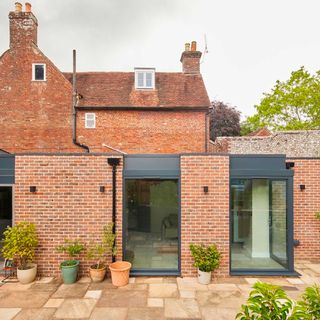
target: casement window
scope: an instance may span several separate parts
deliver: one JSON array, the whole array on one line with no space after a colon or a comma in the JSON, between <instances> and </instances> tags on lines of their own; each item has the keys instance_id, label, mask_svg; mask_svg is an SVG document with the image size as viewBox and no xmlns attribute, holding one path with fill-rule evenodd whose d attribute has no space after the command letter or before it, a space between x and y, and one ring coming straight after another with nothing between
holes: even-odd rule
<instances>
[{"instance_id":1,"label":"casement window","mask_svg":"<svg viewBox=\"0 0 320 320\"><path fill-rule=\"evenodd\" d=\"M46 81L46 64L40 63L33 63L32 66L32 81Z\"/></svg>"},{"instance_id":2,"label":"casement window","mask_svg":"<svg viewBox=\"0 0 320 320\"><path fill-rule=\"evenodd\" d=\"M91 129L96 128L96 117L95 113L85 113L85 128Z\"/></svg>"},{"instance_id":3,"label":"casement window","mask_svg":"<svg viewBox=\"0 0 320 320\"><path fill-rule=\"evenodd\" d=\"M154 89L155 87L155 69L153 68L135 68L135 88L138 89Z\"/></svg>"}]
</instances>

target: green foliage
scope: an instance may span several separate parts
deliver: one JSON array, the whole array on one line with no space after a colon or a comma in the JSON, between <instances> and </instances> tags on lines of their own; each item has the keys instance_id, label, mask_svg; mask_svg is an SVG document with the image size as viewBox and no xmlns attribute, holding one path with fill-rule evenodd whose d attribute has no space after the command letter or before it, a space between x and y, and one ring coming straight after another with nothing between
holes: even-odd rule
<instances>
[{"instance_id":1,"label":"green foliage","mask_svg":"<svg viewBox=\"0 0 320 320\"><path fill-rule=\"evenodd\" d=\"M265 283L258 282L253 285L254 290L251 291L246 305L241 305L241 310L236 316L236 320L254 320L256 319L267 320L271 319L276 320L280 320L295 319L291 317L293 311L294 305L293 301L288 298L284 290L278 286Z\"/></svg>"},{"instance_id":2,"label":"green foliage","mask_svg":"<svg viewBox=\"0 0 320 320\"><path fill-rule=\"evenodd\" d=\"M246 120L241 122L240 125L240 134L241 136L245 136L254 131L258 128L254 127L256 126L252 124L248 121L248 119Z\"/></svg>"},{"instance_id":3,"label":"green foliage","mask_svg":"<svg viewBox=\"0 0 320 320\"><path fill-rule=\"evenodd\" d=\"M314 286L306 288L301 301L299 301L296 308L296 312L300 314L300 319L313 320L315 320L320 319L320 288L318 285L314 285Z\"/></svg>"},{"instance_id":4,"label":"green foliage","mask_svg":"<svg viewBox=\"0 0 320 320\"><path fill-rule=\"evenodd\" d=\"M278 80L270 93L264 93L264 97L261 101L259 105L255 106L257 113L251 117L248 117L246 122L250 124L252 131L262 127L267 127L272 130L290 130L313 129L320 129L320 70L312 76L303 66L301 68L291 73L289 80L282 82ZM249 128L244 126L243 130Z\"/></svg>"},{"instance_id":5,"label":"green foliage","mask_svg":"<svg viewBox=\"0 0 320 320\"><path fill-rule=\"evenodd\" d=\"M317 212L315 215L316 219L320 220L320 212Z\"/></svg>"},{"instance_id":6,"label":"green foliage","mask_svg":"<svg viewBox=\"0 0 320 320\"><path fill-rule=\"evenodd\" d=\"M203 245L198 245L190 244L190 250L192 255L194 259L194 266L200 270L200 271L209 272L213 271L219 267L221 255L217 248L214 244L206 247Z\"/></svg>"},{"instance_id":7,"label":"green foliage","mask_svg":"<svg viewBox=\"0 0 320 320\"><path fill-rule=\"evenodd\" d=\"M33 260L35 253L35 248L37 247L38 243L35 226L34 224L27 222L21 222L12 227L7 227L3 234L4 235L2 252L5 259L14 260L17 264L18 268L24 270L28 268L27 264Z\"/></svg>"},{"instance_id":8,"label":"green foliage","mask_svg":"<svg viewBox=\"0 0 320 320\"><path fill-rule=\"evenodd\" d=\"M109 223L111 224L108 224L103 227L102 238L100 242L91 242L88 249L87 256L89 259L93 259L97 261L96 266L97 269L104 267L103 259L105 259L110 252L113 256L116 255L116 248L114 245L116 237L116 234L113 233L113 223Z\"/></svg>"},{"instance_id":9,"label":"green foliage","mask_svg":"<svg viewBox=\"0 0 320 320\"><path fill-rule=\"evenodd\" d=\"M241 311L236 316L236 320L267 320L271 319L278 320L315 320L320 319L320 287L316 285L306 288L301 300L297 302L297 303L289 298L283 289L278 286L265 283L258 282L253 285L253 289L250 293L246 304L241 306Z\"/></svg>"},{"instance_id":10,"label":"green foliage","mask_svg":"<svg viewBox=\"0 0 320 320\"><path fill-rule=\"evenodd\" d=\"M56 250L59 252L63 252L68 254L70 258L70 260L74 260L72 258L80 254L85 248L85 246L77 240L73 240L65 239L65 240L64 244L57 247Z\"/></svg>"}]
</instances>

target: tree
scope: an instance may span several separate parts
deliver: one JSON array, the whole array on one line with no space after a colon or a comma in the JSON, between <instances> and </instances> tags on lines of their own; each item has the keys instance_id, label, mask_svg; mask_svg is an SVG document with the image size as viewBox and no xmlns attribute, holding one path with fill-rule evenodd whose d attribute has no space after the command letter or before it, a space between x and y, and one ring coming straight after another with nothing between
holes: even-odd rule
<instances>
[{"instance_id":1,"label":"tree","mask_svg":"<svg viewBox=\"0 0 320 320\"><path fill-rule=\"evenodd\" d=\"M247 118L246 128L248 128L248 123L250 128L254 130L265 126L272 130L288 130L311 129L320 129L320 70L312 76L303 66L301 68L291 73L289 80L282 82L278 80L270 93L264 93L264 97L261 101L259 105L255 106L257 112L252 116Z\"/></svg>"},{"instance_id":2,"label":"tree","mask_svg":"<svg viewBox=\"0 0 320 320\"><path fill-rule=\"evenodd\" d=\"M235 108L228 105L220 101L214 101L210 104L212 104L212 108L210 112L210 139L215 140L219 136L240 136L240 112L235 109Z\"/></svg>"}]
</instances>

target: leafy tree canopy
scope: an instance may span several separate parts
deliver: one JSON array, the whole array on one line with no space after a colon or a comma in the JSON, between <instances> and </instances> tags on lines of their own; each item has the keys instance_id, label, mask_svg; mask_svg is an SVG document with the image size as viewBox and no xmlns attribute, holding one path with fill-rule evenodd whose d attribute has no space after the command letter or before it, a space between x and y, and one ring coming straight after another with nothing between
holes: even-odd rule
<instances>
[{"instance_id":1,"label":"leafy tree canopy","mask_svg":"<svg viewBox=\"0 0 320 320\"><path fill-rule=\"evenodd\" d=\"M235 109L235 108L228 105L220 101L212 101L212 107L210 113L210 139L214 141L218 136L240 136L240 112Z\"/></svg>"},{"instance_id":2,"label":"leafy tree canopy","mask_svg":"<svg viewBox=\"0 0 320 320\"><path fill-rule=\"evenodd\" d=\"M312 129L320 129L320 70L313 75L308 72L303 66L301 68L291 73L289 80L282 82L278 80L270 93L264 93L264 96L259 105L255 106L257 113L249 118L242 124L242 132L252 131L260 127L267 127L272 130L289 130Z\"/></svg>"}]
</instances>

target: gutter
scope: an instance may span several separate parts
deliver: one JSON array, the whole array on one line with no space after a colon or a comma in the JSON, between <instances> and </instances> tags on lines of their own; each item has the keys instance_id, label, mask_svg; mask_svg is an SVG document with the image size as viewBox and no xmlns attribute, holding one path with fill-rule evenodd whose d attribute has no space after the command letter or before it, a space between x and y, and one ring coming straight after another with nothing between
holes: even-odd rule
<instances>
[{"instance_id":1,"label":"gutter","mask_svg":"<svg viewBox=\"0 0 320 320\"><path fill-rule=\"evenodd\" d=\"M77 107L76 109L77 103L77 98L76 79L76 50L73 50L73 65L72 92L72 140L73 144L82 148L88 152L89 154L90 150L87 145L82 144L77 141L76 134L77 122L76 124L77 114Z\"/></svg>"}]
</instances>

